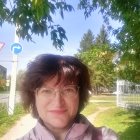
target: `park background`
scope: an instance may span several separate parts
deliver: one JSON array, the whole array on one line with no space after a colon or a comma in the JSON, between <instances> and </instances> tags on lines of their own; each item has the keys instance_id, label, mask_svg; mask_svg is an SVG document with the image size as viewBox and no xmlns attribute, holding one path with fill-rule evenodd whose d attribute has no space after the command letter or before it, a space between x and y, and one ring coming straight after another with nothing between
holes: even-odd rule
<instances>
[{"instance_id":1,"label":"park background","mask_svg":"<svg viewBox=\"0 0 140 140\"><path fill-rule=\"evenodd\" d=\"M18 56L17 86L16 84L17 91L22 76L26 68L27 63L33 59L37 55L43 53L52 53L66 55L74 55L86 63L90 70L92 84L93 90L92 89L93 100L97 100L95 94L101 100L106 101L112 98L114 103L105 103L101 101L98 103L89 103L86 109L91 111L90 114L94 113L99 106L106 106L114 107L104 112L97 124L98 119L93 123L96 125L100 125L104 124L116 130L122 139L128 139L138 140L139 138L138 131L140 126L139 113L139 96L124 99L125 103L133 98L136 98L138 107L134 108L120 108L116 107L116 95L110 94L116 91L116 83L117 79L125 80L131 82L130 86L137 95L140 95L135 91L136 87L140 82L140 73L139 71L140 67L139 62L140 58L139 47L140 43L139 41L140 29L139 24L140 20L140 3L136 0L124 2L110 0L104 1L85 1L87 0L78 1L54 1L50 4L54 5L50 9L50 14L49 16L53 18L53 22L50 21L52 29L48 31L49 35L45 36L46 30L42 30L40 23L45 16L46 19L48 15L41 15L48 11L43 11L40 9L48 9L47 5L43 4L43 0L32 1L33 11L33 15L30 16L32 20L34 15L36 19L31 22L37 24L36 28L32 29L33 35L32 37L35 42L27 41L30 36L26 37L28 33L19 32L21 36L20 43L23 48L22 52ZM26 29L25 25L28 21L30 15L26 16L25 10L24 6L26 6L30 9L27 3L22 1L21 3L9 1L7 4L1 3L2 10L0 12L1 18L0 22L2 26L0 29L0 41L6 43L0 52L0 65L4 66L7 70L7 77L10 81L12 65L12 59L11 44L14 42L15 23ZM21 108L17 107L17 118L9 117L6 111L7 106L2 104L0 122L3 130L7 131L7 128L11 126L17 119L25 113ZM5 85L6 79L1 78L1 90L10 90ZM6 17L8 14L5 4L13 12L13 16L11 13L10 21ZM82 10L77 10L77 4L80 2ZM127 92L131 90L124 90L127 95L131 94L133 93ZM71 6L66 3L72 4L75 10L73 11ZM106 96L102 98L101 94L108 94ZM12 122L10 126L7 126L8 122ZM59 26L56 26L52 23L59 24ZM104 115L108 113L110 117ZM15 4L18 6L11 7ZM34 30L38 28L38 32ZM93 107L93 110L88 108ZM8 24L13 22L14 24ZM58 28L62 26L64 28ZM44 34L44 37L40 36ZM66 35L68 39L67 42Z\"/></svg>"}]
</instances>

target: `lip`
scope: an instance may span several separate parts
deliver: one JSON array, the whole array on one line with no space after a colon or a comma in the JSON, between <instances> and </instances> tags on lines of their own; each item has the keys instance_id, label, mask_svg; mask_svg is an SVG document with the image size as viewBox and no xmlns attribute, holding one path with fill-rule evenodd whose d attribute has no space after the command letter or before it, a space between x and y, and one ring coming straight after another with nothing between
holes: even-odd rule
<instances>
[{"instance_id":1,"label":"lip","mask_svg":"<svg viewBox=\"0 0 140 140\"><path fill-rule=\"evenodd\" d=\"M48 111L51 113L56 114L64 114L66 111L66 109L53 109Z\"/></svg>"}]
</instances>

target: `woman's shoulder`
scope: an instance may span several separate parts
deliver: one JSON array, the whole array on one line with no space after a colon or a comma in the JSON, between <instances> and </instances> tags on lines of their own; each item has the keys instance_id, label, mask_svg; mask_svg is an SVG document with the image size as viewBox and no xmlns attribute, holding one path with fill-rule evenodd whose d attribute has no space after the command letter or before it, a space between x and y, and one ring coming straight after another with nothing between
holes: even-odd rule
<instances>
[{"instance_id":1,"label":"woman's shoulder","mask_svg":"<svg viewBox=\"0 0 140 140\"><path fill-rule=\"evenodd\" d=\"M112 129L105 126L100 127L96 127L90 122L89 121L87 118L82 115L80 115L80 121L81 119L80 123L87 124L88 126L87 134L88 132L90 136L91 134L93 138L94 137L95 139L95 137L100 140L119 140L117 133Z\"/></svg>"},{"instance_id":2,"label":"woman's shoulder","mask_svg":"<svg viewBox=\"0 0 140 140\"><path fill-rule=\"evenodd\" d=\"M42 124L38 119L37 123L34 128L33 128L26 134L22 137L16 140L46 140L46 138L50 140L54 140L54 138L52 134L43 126L45 125L42 125Z\"/></svg>"},{"instance_id":3,"label":"woman's shoulder","mask_svg":"<svg viewBox=\"0 0 140 140\"><path fill-rule=\"evenodd\" d=\"M15 140L36 140L37 139L36 135L35 128L33 128L23 136Z\"/></svg>"},{"instance_id":4,"label":"woman's shoulder","mask_svg":"<svg viewBox=\"0 0 140 140\"><path fill-rule=\"evenodd\" d=\"M102 140L119 140L117 133L112 129L105 126L101 126L103 127L96 127L96 129L97 129L101 132L102 136Z\"/></svg>"}]
</instances>

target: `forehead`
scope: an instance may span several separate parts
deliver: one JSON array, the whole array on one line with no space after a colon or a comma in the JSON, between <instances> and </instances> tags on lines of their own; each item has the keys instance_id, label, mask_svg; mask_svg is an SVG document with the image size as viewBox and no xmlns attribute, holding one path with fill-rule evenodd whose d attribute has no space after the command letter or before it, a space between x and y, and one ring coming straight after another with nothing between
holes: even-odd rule
<instances>
[{"instance_id":1,"label":"forehead","mask_svg":"<svg viewBox=\"0 0 140 140\"><path fill-rule=\"evenodd\" d=\"M52 76L50 77L45 79L43 85L41 86L48 86L52 87L53 85L53 87L58 86L73 85L77 85L77 81L73 79L74 80L70 80L63 76L54 75L56 76Z\"/></svg>"}]
</instances>

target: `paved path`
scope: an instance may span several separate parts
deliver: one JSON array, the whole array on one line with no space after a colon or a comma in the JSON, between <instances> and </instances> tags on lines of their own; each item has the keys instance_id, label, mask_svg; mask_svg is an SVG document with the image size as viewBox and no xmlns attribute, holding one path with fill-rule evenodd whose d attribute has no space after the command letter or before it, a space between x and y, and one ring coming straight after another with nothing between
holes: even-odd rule
<instances>
[{"instance_id":1,"label":"paved path","mask_svg":"<svg viewBox=\"0 0 140 140\"><path fill-rule=\"evenodd\" d=\"M87 118L90 122L94 122L94 121L96 118L100 113L105 111L111 108L112 107L99 107L97 111L94 113L88 116Z\"/></svg>"},{"instance_id":2,"label":"paved path","mask_svg":"<svg viewBox=\"0 0 140 140\"><path fill-rule=\"evenodd\" d=\"M27 133L30 129L34 127L36 123L36 119L32 118L33 117L29 114L28 114L24 116L18 121L17 122L14 126L14 127L9 130L4 136L0 138L0 140L14 140L22 136Z\"/></svg>"},{"instance_id":3,"label":"paved path","mask_svg":"<svg viewBox=\"0 0 140 140\"><path fill-rule=\"evenodd\" d=\"M24 135L31 129L35 126L36 123L36 119L32 118L33 117L29 114L28 114L24 116L18 121L17 122L14 127L9 130L4 136L0 138L0 140L14 140ZM88 120L93 122L99 113L100 113L109 109L111 107L105 107L101 108L100 106L96 112L92 114L87 117Z\"/></svg>"}]
</instances>

